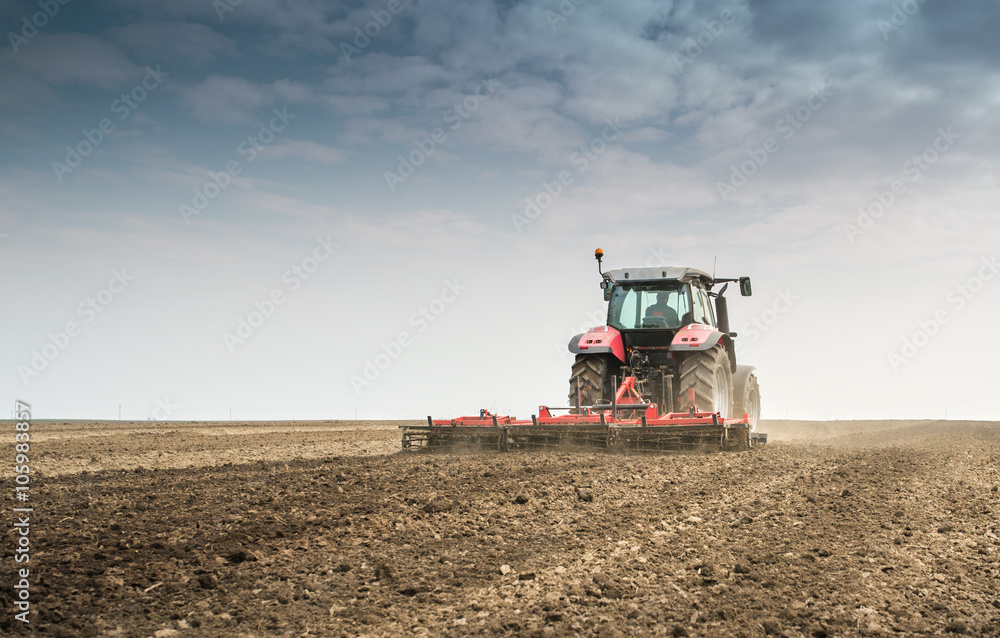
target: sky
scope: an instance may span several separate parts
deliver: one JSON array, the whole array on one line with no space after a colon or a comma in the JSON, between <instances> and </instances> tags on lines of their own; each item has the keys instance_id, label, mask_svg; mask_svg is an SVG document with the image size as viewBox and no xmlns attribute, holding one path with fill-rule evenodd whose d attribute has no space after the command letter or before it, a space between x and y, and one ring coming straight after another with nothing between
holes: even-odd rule
<instances>
[{"instance_id":1,"label":"sky","mask_svg":"<svg viewBox=\"0 0 1000 638\"><path fill-rule=\"evenodd\" d=\"M994 400L1000 343L991 330L1000 307L1000 160L1000 4L991 1L787 0L656 1L502 0L441 1L179 0L174 2L35 0L0 4L0 285L0 403L29 402L35 418L189 420L443 418L487 409L526 418L541 404L564 405L572 360L569 337L605 320L594 249L605 250L605 267L688 266L753 280L754 296L728 295L740 362L758 366L764 419L999 418Z\"/></svg>"}]
</instances>

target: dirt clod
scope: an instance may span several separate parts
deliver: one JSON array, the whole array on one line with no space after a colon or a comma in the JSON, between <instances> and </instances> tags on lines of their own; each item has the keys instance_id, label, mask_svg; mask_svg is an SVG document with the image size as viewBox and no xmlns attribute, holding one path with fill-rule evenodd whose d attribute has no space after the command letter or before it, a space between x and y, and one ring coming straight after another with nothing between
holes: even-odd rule
<instances>
[{"instance_id":1,"label":"dirt clod","mask_svg":"<svg viewBox=\"0 0 1000 638\"><path fill-rule=\"evenodd\" d=\"M456 502L442 498L438 498L428 503L423 507L423 511L429 513L437 513L450 511L456 506Z\"/></svg>"},{"instance_id":2,"label":"dirt clod","mask_svg":"<svg viewBox=\"0 0 1000 638\"><path fill-rule=\"evenodd\" d=\"M781 625L779 621L775 619L764 619L761 624L766 635L773 636L777 636L782 634Z\"/></svg>"},{"instance_id":3,"label":"dirt clod","mask_svg":"<svg viewBox=\"0 0 1000 638\"><path fill-rule=\"evenodd\" d=\"M256 561L257 557L251 552L247 552L246 550L241 549L230 553L227 557L228 561L233 564L238 564L249 561Z\"/></svg>"},{"instance_id":4,"label":"dirt clod","mask_svg":"<svg viewBox=\"0 0 1000 638\"><path fill-rule=\"evenodd\" d=\"M376 566L374 573L374 579L378 581L387 580L392 580L394 573L392 568L388 565L384 563L381 563Z\"/></svg>"},{"instance_id":5,"label":"dirt clod","mask_svg":"<svg viewBox=\"0 0 1000 638\"><path fill-rule=\"evenodd\" d=\"M197 581L200 587L207 590L214 589L218 586L218 577L214 574L203 574L198 577Z\"/></svg>"}]
</instances>

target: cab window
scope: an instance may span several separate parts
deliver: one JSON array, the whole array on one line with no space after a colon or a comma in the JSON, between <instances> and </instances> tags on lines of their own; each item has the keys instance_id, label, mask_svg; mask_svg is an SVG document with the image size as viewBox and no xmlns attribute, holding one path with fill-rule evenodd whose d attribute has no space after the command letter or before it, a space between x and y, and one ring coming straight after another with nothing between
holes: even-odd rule
<instances>
[{"instance_id":1,"label":"cab window","mask_svg":"<svg viewBox=\"0 0 1000 638\"><path fill-rule=\"evenodd\" d=\"M691 320L688 286L680 285L668 288L661 285L655 288L638 286L626 288L617 285L613 293L609 308L609 320L611 325L620 330L663 328L676 329Z\"/></svg>"},{"instance_id":2,"label":"cab window","mask_svg":"<svg viewBox=\"0 0 1000 638\"><path fill-rule=\"evenodd\" d=\"M692 286L693 314L693 322L710 325L714 325L714 317L708 297L707 292L699 286Z\"/></svg>"}]
</instances>

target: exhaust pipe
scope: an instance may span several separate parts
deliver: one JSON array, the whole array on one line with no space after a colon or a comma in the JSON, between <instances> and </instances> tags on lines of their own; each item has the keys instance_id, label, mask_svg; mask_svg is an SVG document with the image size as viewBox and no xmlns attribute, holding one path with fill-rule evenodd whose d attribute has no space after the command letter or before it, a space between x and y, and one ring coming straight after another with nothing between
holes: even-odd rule
<instances>
[{"instance_id":1,"label":"exhaust pipe","mask_svg":"<svg viewBox=\"0 0 1000 638\"><path fill-rule=\"evenodd\" d=\"M717 318L719 331L727 335L731 334L730 329L730 324L728 310L728 306L726 298L720 294L715 299L716 314Z\"/></svg>"}]
</instances>

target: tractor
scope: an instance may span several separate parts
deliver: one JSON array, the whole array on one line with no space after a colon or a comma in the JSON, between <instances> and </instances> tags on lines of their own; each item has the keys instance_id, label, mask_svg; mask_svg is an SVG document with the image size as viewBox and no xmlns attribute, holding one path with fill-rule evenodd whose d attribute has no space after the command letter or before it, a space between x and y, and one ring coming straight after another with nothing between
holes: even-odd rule
<instances>
[{"instance_id":1,"label":"tractor","mask_svg":"<svg viewBox=\"0 0 1000 638\"><path fill-rule=\"evenodd\" d=\"M695 402L700 410L719 413L722 418L736 418L747 414L753 432L760 418L760 391L754 367L737 363L734 340L738 335L730 329L726 292L730 283L738 283L741 296L751 296L752 288L749 276L732 279L718 278L698 269L682 267L627 268L603 271L602 266L603 252L599 248L595 253L601 278L600 286L608 303L607 324L575 336L569 341L569 351L576 355L569 384L569 403L579 412L585 406L610 404L621 379L634 376L638 392L646 402L658 404L664 411L679 412L686 406L690 390L694 390Z\"/></svg>"},{"instance_id":2,"label":"tractor","mask_svg":"<svg viewBox=\"0 0 1000 638\"><path fill-rule=\"evenodd\" d=\"M568 349L576 355L570 380L569 407L540 406L530 419L502 416L480 408L478 415L436 420L428 415L426 425L401 425L403 449L492 449L501 451L542 447L595 446L618 450L668 451L705 450L743 451L766 444L768 435L756 431L760 414L760 392L753 366L737 365L725 294L730 283L738 283L742 296L752 295L750 278L722 279L693 268L661 267L602 271L603 250L595 252L607 307L607 323L572 338Z\"/></svg>"}]
</instances>

